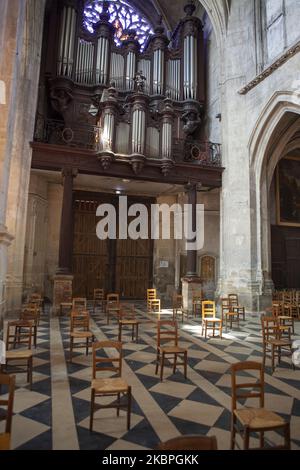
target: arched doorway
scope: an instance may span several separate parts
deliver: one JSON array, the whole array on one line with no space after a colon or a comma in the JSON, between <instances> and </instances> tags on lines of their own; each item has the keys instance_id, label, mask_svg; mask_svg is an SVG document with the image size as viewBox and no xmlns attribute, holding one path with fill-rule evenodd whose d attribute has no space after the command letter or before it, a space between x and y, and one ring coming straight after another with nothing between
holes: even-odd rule
<instances>
[{"instance_id":1,"label":"arched doorway","mask_svg":"<svg viewBox=\"0 0 300 470\"><path fill-rule=\"evenodd\" d=\"M284 158L300 148L299 134L300 126L300 100L298 94L291 92L275 94L264 109L256 125L249 144L251 163L251 206L253 210L253 225L252 256L256 271L256 275L260 288L262 302L261 306L263 307L269 304L275 280L276 287L284 287L283 280L279 281L279 271L283 268L277 265L278 260L272 256L277 253L276 238L276 230L278 226L276 210L277 203L276 196L276 183L277 167ZM289 264L289 261L297 250L291 243L288 248L289 256L285 260L285 264ZM294 238L296 227L290 227L285 238Z\"/></svg>"}]
</instances>

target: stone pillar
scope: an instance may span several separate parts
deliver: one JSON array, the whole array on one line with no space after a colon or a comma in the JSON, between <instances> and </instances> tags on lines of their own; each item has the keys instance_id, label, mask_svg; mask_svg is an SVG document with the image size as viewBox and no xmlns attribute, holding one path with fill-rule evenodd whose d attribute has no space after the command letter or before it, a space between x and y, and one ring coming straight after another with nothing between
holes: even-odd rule
<instances>
[{"instance_id":1,"label":"stone pillar","mask_svg":"<svg viewBox=\"0 0 300 470\"><path fill-rule=\"evenodd\" d=\"M199 292L201 288L201 280L197 274L197 250L187 250L187 269L186 276L182 280L182 290L184 309L191 313L193 308L192 303L193 296L194 292ZM188 204L192 209L190 213L192 218L191 224L190 225L194 233L196 231L197 203L197 189L195 184L188 184L186 188L188 197ZM186 240L190 242L194 242L196 240Z\"/></svg>"},{"instance_id":2,"label":"stone pillar","mask_svg":"<svg viewBox=\"0 0 300 470\"><path fill-rule=\"evenodd\" d=\"M70 168L64 168L62 174L64 179L63 188L63 197L60 229L59 252L58 270L54 278L53 305L54 313L58 313L61 302L71 302L72 298L72 284L73 280L72 269L73 228L73 179L77 174L77 170Z\"/></svg>"},{"instance_id":3,"label":"stone pillar","mask_svg":"<svg viewBox=\"0 0 300 470\"><path fill-rule=\"evenodd\" d=\"M61 217L60 234L59 257L58 274L71 274L72 270L72 250L73 228L73 179L77 174L77 170L70 168L64 168L62 174L64 179L63 188L63 200Z\"/></svg>"},{"instance_id":4,"label":"stone pillar","mask_svg":"<svg viewBox=\"0 0 300 470\"><path fill-rule=\"evenodd\" d=\"M0 45L0 77L3 82L4 92L0 99L0 224L6 226L13 240L7 251L8 255L6 283L6 305L8 311L12 310L17 311L20 307L22 299L23 281L23 270L28 192L31 163L31 155L30 142L33 138L37 98L41 51L45 0L25 2L2 0L1 4L0 27L1 32Z\"/></svg>"}]
</instances>

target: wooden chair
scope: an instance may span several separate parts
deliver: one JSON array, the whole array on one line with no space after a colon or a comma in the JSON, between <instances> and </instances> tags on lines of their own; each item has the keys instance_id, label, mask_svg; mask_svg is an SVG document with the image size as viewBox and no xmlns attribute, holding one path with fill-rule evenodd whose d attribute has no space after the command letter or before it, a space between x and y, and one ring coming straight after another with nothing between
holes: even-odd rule
<instances>
[{"instance_id":1,"label":"wooden chair","mask_svg":"<svg viewBox=\"0 0 300 470\"><path fill-rule=\"evenodd\" d=\"M94 340L94 334L90 331L89 326L90 319L89 312L85 311L73 311L71 314L70 339L70 357L69 359L72 363L73 348L86 348L86 355L88 355L89 347L91 347ZM80 340L80 342L75 342L76 338Z\"/></svg>"},{"instance_id":2,"label":"wooden chair","mask_svg":"<svg viewBox=\"0 0 300 470\"><path fill-rule=\"evenodd\" d=\"M9 433L0 433L0 451L10 450L10 443L11 437Z\"/></svg>"},{"instance_id":3,"label":"wooden chair","mask_svg":"<svg viewBox=\"0 0 300 470\"><path fill-rule=\"evenodd\" d=\"M5 364L0 364L0 373L4 372L8 373L8 368L12 368L11 372L15 373L27 373L27 380L30 386L30 390L32 387L33 355L31 348L32 343L32 339L34 335L32 322L21 320L17 321L11 321L7 323L6 348ZM18 347L21 345L27 346L27 349ZM8 364L13 361L12 365Z\"/></svg>"},{"instance_id":4,"label":"wooden chair","mask_svg":"<svg viewBox=\"0 0 300 470\"><path fill-rule=\"evenodd\" d=\"M169 451L174 450L182 451L187 450L193 450L212 451L218 449L217 444L217 440L215 436L207 436L185 435L187 436L182 436L171 439L165 442L158 445L157 450L165 450Z\"/></svg>"},{"instance_id":5,"label":"wooden chair","mask_svg":"<svg viewBox=\"0 0 300 470\"><path fill-rule=\"evenodd\" d=\"M115 293L107 294L106 307L107 324L109 324L111 315L112 316L114 316L118 319L119 318L120 308L119 294Z\"/></svg>"},{"instance_id":6,"label":"wooden chair","mask_svg":"<svg viewBox=\"0 0 300 470\"><path fill-rule=\"evenodd\" d=\"M199 313L199 316L202 317L202 308L203 294L202 292L200 293L194 293L193 296L192 300L193 306L193 313L195 319L197 317L197 313Z\"/></svg>"},{"instance_id":7,"label":"wooden chair","mask_svg":"<svg viewBox=\"0 0 300 470\"><path fill-rule=\"evenodd\" d=\"M173 321L176 321L178 316L182 317L181 318L182 324L184 320L184 319L183 296L181 295L175 294L173 297Z\"/></svg>"},{"instance_id":8,"label":"wooden chair","mask_svg":"<svg viewBox=\"0 0 300 470\"><path fill-rule=\"evenodd\" d=\"M8 446L9 444L12 427L13 405L14 401L15 385L15 375L0 374L0 393L3 386L7 387L8 391L8 398L4 399L0 397L0 421L5 421L5 426L4 433L9 436L8 441ZM2 434L0 434L3 438L3 446L4 444L4 438Z\"/></svg>"},{"instance_id":9,"label":"wooden chair","mask_svg":"<svg viewBox=\"0 0 300 470\"><path fill-rule=\"evenodd\" d=\"M278 357L278 361L280 364L282 349L288 349L291 356L292 356L292 347L291 340L281 339L281 333L278 327L278 320L274 317L262 316L261 319L262 330L263 344L263 365L265 368L266 359L268 353L271 353L272 371L273 373L275 369L275 358Z\"/></svg>"},{"instance_id":10,"label":"wooden chair","mask_svg":"<svg viewBox=\"0 0 300 470\"><path fill-rule=\"evenodd\" d=\"M295 334L294 322L294 318L293 316L289 316L283 315L283 303L281 302L277 302L273 301L272 304L272 315L277 319L279 328L282 333L287 333L288 336L291 341L291 333Z\"/></svg>"},{"instance_id":11,"label":"wooden chair","mask_svg":"<svg viewBox=\"0 0 300 470\"><path fill-rule=\"evenodd\" d=\"M147 289L147 309L150 313L151 311L151 300L155 300L157 296L157 292L156 289L152 288L153 289Z\"/></svg>"},{"instance_id":12,"label":"wooden chair","mask_svg":"<svg viewBox=\"0 0 300 470\"><path fill-rule=\"evenodd\" d=\"M86 311L87 309L87 302L86 298L78 297L77 298L73 298L72 305L72 311L78 311L78 312L82 311Z\"/></svg>"},{"instance_id":13,"label":"wooden chair","mask_svg":"<svg viewBox=\"0 0 300 470\"><path fill-rule=\"evenodd\" d=\"M38 311L36 307L32 308L28 308L26 307L22 309L20 316L20 320L29 321L31 321L33 325L34 345L36 349L37 346L37 331L39 320L39 316ZM20 335L21 333L21 327L20 329Z\"/></svg>"},{"instance_id":14,"label":"wooden chair","mask_svg":"<svg viewBox=\"0 0 300 470\"><path fill-rule=\"evenodd\" d=\"M95 313L95 309L97 305L99 305L101 306L101 310L104 311L104 306L105 298L104 289L100 289L96 288L98 289L94 289L93 304L93 313Z\"/></svg>"},{"instance_id":15,"label":"wooden chair","mask_svg":"<svg viewBox=\"0 0 300 470\"><path fill-rule=\"evenodd\" d=\"M290 423L285 421L283 418L275 413L264 408L264 372L263 365L255 362L242 362L231 366L232 382L232 410L231 433L231 449L234 450L236 442L236 434L240 433L243 439L243 446L244 450L249 449L250 433L260 433L260 449L264 449L264 432L271 431L283 430L284 434L284 445L275 447L279 449L290 449ZM256 371L259 373L258 381L247 383L237 383L237 372ZM238 408L238 400L246 398L259 398L259 408Z\"/></svg>"},{"instance_id":16,"label":"wooden chair","mask_svg":"<svg viewBox=\"0 0 300 470\"><path fill-rule=\"evenodd\" d=\"M217 318L216 315L216 309L215 302L213 301L203 301L202 304L202 337L204 332L206 339L207 337L207 333L208 329L212 329L213 333L212 337L215 337L215 332L218 331L219 333L220 338L222 339L222 319Z\"/></svg>"},{"instance_id":17,"label":"wooden chair","mask_svg":"<svg viewBox=\"0 0 300 470\"><path fill-rule=\"evenodd\" d=\"M121 342L122 340L122 331L123 327L131 327L132 329L132 341L134 341L134 337L136 342L138 342L138 335L139 321L137 320L134 305L130 304L130 305L121 307L119 321L119 330L118 341Z\"/></svg>"},{"instance_id":18,"label":"wooden chair","mask_svg":"<svg viewBox=\"0 0 300 470\"><path fill-rule=\"evenodd\" d=\"M221 299L221 303L222 319L224 324L225 322L225 330L227 333L228 329L228 322L230 326L230 329L232 329L233 323L237 323L238 329L239 327L239 312L236 311L231 308L230 302L228 298L223 298Z\"/></svg>"},{"instance_id":19,"label":"wooden chair","mask_svg":"<svg viewBox=\"0 0 300 470\"><path fill-rule=\"evenodd\" d=\"M93 344L93 379L91 385L91 400L90 423L89 431L93 431L93 426L94 412L98 409L113 408L117 408L117 415L118 417L121 409L127 410L127 429L130 430L131 406L131 387L121 378L122 370L122 343L109 341L104 341L102 342L97 342ZM111 397L115 397L117 401L106 405L101 405L95 402L97 397L101 398ZM112 371L117 377L109 378L97 378L97 374L104 371ZM112 357L108 357L105 355L100 357L97 353L105 349L114 349L115 353Z\"/></svg>"},{"instance_id":20,"label":"wooden chair","mask_svg":"<svg viewBox=\"0 0 300 470\"><path fill-rule=\"evenodd\" d=\"M236 294L229 294L228 297L229 302L231 309L232 312L236 312L238 315L242 315L243 317L243 321L245 321L245 307L239 305L238 295Z\"/></svg>"},{"instance_id":21,"label":"wooden chair","mask_svg":"<svg viewBox=\"0 0 300 470\"><path fill-rule=\"evenodd\" d=\"M163 381L163 371L165 363L166 358L170 356L174 357L173 370L173 374L175 374L177 365L184 365L184 375L187 379L187 350L178 346L178 326L176 321L157 321L157 350L156 369L155 374L158 374L158 369L160 365L160 380ZM178 356L183 358L183 362L177 363ZM167 344L172 343L171 345L162 346L167 343Z\"/></svg>"}]
</instances>

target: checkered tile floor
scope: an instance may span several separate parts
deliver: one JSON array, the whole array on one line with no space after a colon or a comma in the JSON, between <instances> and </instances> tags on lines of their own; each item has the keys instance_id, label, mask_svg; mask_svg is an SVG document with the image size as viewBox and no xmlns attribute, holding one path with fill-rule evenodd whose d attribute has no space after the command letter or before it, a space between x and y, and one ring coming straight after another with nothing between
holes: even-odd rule
<instances>
[{"instance_id":1,"label":"checkered tile floor","mask_svg":"<svg viewBox=\"0 0 300 470\"><path fill-rule=\"evenodd\" d=\"M155 353L156 335L154 319L140 309L139 314L141 324L138 344L131 342L131 332L124 330L123 341L123 378L132 385L133 397L132 422L130 432L126 428L126 415L121 413L118 419L114 409L95 412L94 433L88 431L90 406L91 354L86 356L83 349L75 351L72 365L68 362L69 350L69 321L68 317L56 318L43 317L38 334L38 346L34 353L33 391L28 390L23 374L18 374L14 408L12 446L16 449L120 449L154 449L159 442L183 434L194 434L213 435L217 437L219 449L228 449L230 440L231 385L229 368L232 363L247 360L261 361L262 355L260 324L257 318L249 316L246 322L241 322L240 330L233 330L224 335L224 339L213 338L205 340L201 337L201 328L198 320L180 324L180 346L188 348L188 378L186 381L179 368L174 375L171 368L166 368L163 383L155 374ZM265 376L265 406L291 420L292 449L300 449L300 369L292 370L290 358L285 356L273 375L268 361ZM98 311L92 317L91 328L98 340L108 339L116 340L118 329L114 319L108 326L102 313ZM267 441L270 445L280 442L280 437L274 432L267 434ZM300 323L296 327L295 339L300 339ZM255 436L250 443L255 446Z\"/></svg>"}]
</instances>

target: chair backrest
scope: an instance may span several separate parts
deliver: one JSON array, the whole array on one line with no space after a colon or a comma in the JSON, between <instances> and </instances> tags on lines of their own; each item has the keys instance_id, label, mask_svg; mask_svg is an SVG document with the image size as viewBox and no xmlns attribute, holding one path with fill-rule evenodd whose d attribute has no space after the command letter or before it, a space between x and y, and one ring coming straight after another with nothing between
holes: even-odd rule
<instances>
[{"instance_id":1,"label":"chair backrest","mask_svg":"<svg viewBox=\"0 0 300 470\"><path fill-rule=\"evenodd\" d=\"M86 310L87 306L87 302L86 298L76 297L78 298L73 298L72 305L72 309L73 311Z\"/></svg>"},{"instance_id":2,"label":"chair backrest","mask_svg":"<svg viewBox=\"0 0 300 470\"><path fill-rule=\"evenodd\" d=\"M8 399L3 399L0 395L0 406L6 408L6 410L1 409L3 410L5 414L5 422L6 420L5 429L5 433L11 433L12 422L13 410L14 397L15 387L15 375L0 374L0 389L3 385L8 387Z\"/></svg>"},{"instance_id":3,"label":"chair backrest","mask_svg":"<svg viewBox=\"0 0 300 470\"><path fill-rule=\"evenodd\" d=\"M11 345L13 349L14 348L19 345L22 344L28 347L28 349L31 349L32 342L34 335L34 322L31 320L18 320L16 321L9 321L7 324L6 347L7 350L9 350Z\"/></svg>"},{"instance_id":4,"label":"chair backrest","mask_svg":"<svg viewBox=\"0 0 300 470\"><path fill-rule=\"evenodd\" d=\"M173 301L173 308L182 308L183 306L183 297L182 295L174 294Z\"/></svg>"},{"instance_id":5,"label":"chair backrest","mask_svg":"<svg viewBox=\"0 0 300 470\"><path fill-rule=\"evenodd\" d=\"M117 293L109 293L111 294L107 294L107 299L106 297L107 303L111 302L115 302L119 303L119 294Z\"/></svg>"},{"instance_id":6,"label":"chair backrest","mask_svg":"<svg viewBox=\"0 0 300 470\"><path fill-rule=\"evenodd\" d=\"M156 289L154 288L150 288L152 289L147 289L147 300L156 299L157 293Z\"/></svg>"},{"instance_id":7,"label":"chair backrest","mask_svg":"<svg viewBox=\"0 0 300 470\"><path fill-rule=\"evenodd\" d=\"M34 303L39 305L40 306L42 302L42 295L37 293L34 293L29 296L28 303Z\"/></svg>"},{"instance_id":8,"label":"chair backrest","mask_svg":"<svg viewBox=\"0 0 300 470\"><path fill-rule=\"evenodd\" d=\"M186 435L188 436L182 436L171 439L163 443L160 443L157 448L159 450L177 450L181 451L188 450L201 450L206 451L213 450L217 450L217 440L215 436L192 436Z\"/></svg>"},{"instance_id":9,"label":"chair backrest","mask_svg":"<svg viewBox=\"0 0 300 470\"><path fill-rule=\"evenodd\" d=\"M122 304L120 305L120 309L119 318L122 319L135 320L136 318L135 306L132 304Z\"/></svg>"},{"instance_id":10,"label":"chair backrest","mask_svg":"<svg viewBox=\"0 0 300 470\"><path fill-rule=\"evenodd\" d=\"M237 403L239 399L252 398L259 398L260 403L259 407L264 408L264 371L262 363L254 362L242 362L235 364L231 365L232 391L232 411L237 409ZM237 373L246 371L257 371L259 372L257 380L254 382L257 377L253 377L253 382L237 382Z\"/></svg>"},{"instance_id":11,"label":"chair backrest","mask_svg":"<svg viewBox=\"0 0 300 470\"><path fill-rule=\"evenodd\" d=\"M230 307L231 307L229 298L228 297L226 298L222 298L221 300L221 304L222 314L226 312L224 311L230 311Z\"/></svg>"},{"instance_id":12,"label":"chair backrest","mask_svg":"<svg viewBox=\"0 0 300 470\"><path fill-rule=\"evenodd\" d=\"M77 311L72 311L71 314L71 332L79 330L82 331L88 331L89 329L90 316L88 311L83 311L83 310L79 312Z\"/></svg>"},{"instance_id":13,"label":"chair backrest","mask_svg":"<svg viewBox=\"0 0 300 470\"><path fill-rule=\"evenodd\" d=\"M159 347L163 344L172 342L172 345L177 346L178 344L178 326L177 321L166 320L162 320L157 322L157 347Z\"/></svg>"},{"instance_id":14,"label":"chair backrest","mask_svg":"<svg viewBox=\"0 0 300 470\"><path fill-rule=\"evenodd\" d=\"M273 301L272 304L272 309L271 309L273 316L277 318L278 317L283 314L283 307L281 302L277 301L278 302Z\"/></svg>"},{"instance_id":15,"label":"chair backrest","mask_svg":"<svg viewBox=\"0 0 300 470\"><path fill-rule=\"evenodd\" d=\"M20 314L20 320L31 320L33 321L35 325L37 325L39 317L38 311L37 308L28 307L24 307L26 308L23 308Z\"/></svg>"},{"instance_id":16,"label":"chair backrest","mask_svg":"<svg viewBox=\"0 0 300 470\"><path fill-rule=\"evenodd\" d=\"M238 295L236 294L229 294L228 297L230 305L231 306L238 306L239 304L238 299Z\"/></svg>"},{"instance_id":17,"label":"chair backrest","mask_svg":"<svg viewBox=\"0 0 300 470\"><path fill-rule=\"evenodd\" d=\"M101 289L98 288L94 289L94 300L104 300L105 296L104 291L104 289Z\"/></svg>"},{"instance_id":18,"label":"chair backrest","mask_svg":"<svg viewBox=\"0 0 300 470\"><path fill-rule=\"evenodd\" d=\"M202 304L202 319L205 319L206 317L215 318L216 314L216 306L214 301L203 301Z\"/></svg>"},{"instance_id":19,"label":"chair backrest","mask_svg":"<svg viewBox=\"0 0 300 470\"><path fill-rule=\"evenodd\" d=\"M263 339L263 343L271 339L279 339L280 337L280 332L278 326L278 320L276 317L272 316L261 316L262 334Z\"/></svg>"},{"instance_id":20,"label":"chair backrest","mask_svg":"<svg viewBox=\"0 0 300 470\"><path fill-rule=\"evenodd\" d=\"M113 341L102 341L93 343L93 379L95 379L98 372L111 371L115 373L120 378L122 371L122 343ZM98 351L104 352L104 349L114 349L117 353L109 357L105 354L102 356L97 355Z\"/></svg>"}]
</instances>

